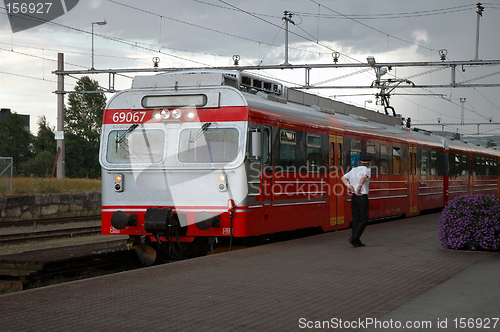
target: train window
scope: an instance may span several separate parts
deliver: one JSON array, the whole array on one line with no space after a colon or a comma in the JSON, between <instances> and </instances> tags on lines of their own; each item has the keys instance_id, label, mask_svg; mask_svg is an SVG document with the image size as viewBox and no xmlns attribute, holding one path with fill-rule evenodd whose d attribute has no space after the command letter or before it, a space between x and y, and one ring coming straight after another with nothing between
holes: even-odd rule
<instances>
[{"instance_id":1,"label":"train window","mask_svg":"<svg viewBox=\"0 0 500 332\"><path fill-rule=\"evenodd\" d=\"M449 155L448 161L449 159L449 167L448 174L451 176L459 175L460 167L460 155L456 155L451 153Z\"/></svg>"},{"instance_id":2,"label":"train window","mask_svg":"<svg viewBox=\"0 0 500 332\"><path fill-rule=\"evenodd\" d=\"M285 168L292 167L294 170L296 167L296 133L293 131L285 130L281 130L280 135L280 158L279 165Z\"/></svg>"},{"instance_id":3,"label":"train window","mask_svg":"<svg viewBox=\"0 0 500 332\"><path fill-rule=\"evenodd\" d=\"M262 160L264 164L268 164L270 163L271 149L270 132L270 128L264 128L263 133L262 152Z\"/></svg>"},{"instance_id":4,"label":"train window","mask_svg":"<svg viewBox=\"0 0 500 332\"><path fill-rule=\"evenodd\" d=\"M489 176L491 175L490 168L490 160L488 159L486 159L485 164L486 165L485 170L485 176Z\"/></svg>"},{"instance_id":5,"label":"train window","mask_svg":"<svg viewBox=\"0 0 500 332\"><path fill-rule=\"evenodd\" d=\"M335 158L334 151L335 143L333 142L331 142L329 148L329 159L330 169L330 173L334 173L335 167Z\"/></svg>"},{"instance_id":6,"label":"train window","mask_svg":"<svg viewBox=\"0 0 500 332\"><path fill-rule=\"evenodd\" d=\"M372 175L376 174L377 173L376 164L376 150L375 143L367 142L366 151L367 155L371 157L370 163L369 166Z\"/></svg>"},{"instance_id":7,"label":"train window","mask_svg":"<svg viewBox=\"0 0 500 332\"><path fill-rule=\"evenodd\" d=\"M236 159L238 152L239 133L237 129L233 128L208 128L203 132L198 128L190 128L182 131L180 135L179 144L179 161L187 163L201 163L224 162L230 162Z\"/></svg>"},{"instance_id":8,"label":"train window","mask_svg":"<svg viewBox=\"0 0 500 332\"><path fill-rule=\"evenodd\" d=\"M126 130L115 130L110 132L108 136L106 159L109 163L122 164L158 163L163 159L165 142L165 132L162 130L143 130L145 129L136 130L137 127L132 126Z\"/></svg>"},{"instance_id":9,"label":"train window","mask_svg":"<svg viewBox=\"0 0 500 332\"><path fill-rule=\"evenodd\" d=\"M417 153L415 152L413 152L413 166L414 164L413 170L413 174L415 174L416 176L417 172Z\"/></svg>"},{"instance_id":10,"label":"train window","mask_svg":"<svg viewBox=\"0 0 500 332\"><path fill-rule=\"evenodd\" d=\"M383 144L381 144L380 147L380 174L389 174L389 148L387 145Z\"/></svg>"},{"instance_id":11,"label":"train window","mask_svg":"<svg viewBox=\"0 0 500 332\"><path fill-rule=\"evenodd\" d=\"M401 148L397 147L393 147L393 152L392 150L393 156L392 154L393 168L393 174L400 174L401 172Z\"/></svg>"},{"instance_id":12,"label":"train window","mask_svg":"<svg viewBox=\"0 0 500 332\"><path fill-rule=\"evenodd\" d=\"M321 141L320 136L316 135L312 135L308 134L307 137L307 167L309 172L319 172L319 167L321 154Z\"/></svg>"},{"instance_id":13,"label":"train window","mask_svg":"<svg viewBox=\"0 0 500 332\"><path fill-rule=\"evenodd\" d=\"M473 171L473 175L475 176L479 175L479 171L480 165L479 158L477 157L473 157L472 164Z\"/></svg>"},{"instance_id":14,"label":"train window","mask_svg":"<svg viewBox=\"0 0 500 332\"><path fill-rule=\"evenodd\" d=\"M467 176L468 174L468 165L467 167L468 157L465 155L461 155L460 173L463 176Z\"/></svg>"},{"instance_id":15,"label":"train window","mask_svg":"<svg viewBox=\"0 0 500 332\"><path fill-rule=\"evenodd\" d=\"M428 151L422 150L421 153L421 163L420 174L423 175L428 175Z\"/></svg>"},{"instance_id":16,"label":"train window","mask_svg":"<svg viewBox=\"0 0 500 332\"><path fill-rule=\"evenodd\" d=\"M415 163L414 157L414 153L412 152L410 152L410 173L409 173L410 175L414 174L413 168L414 170L413 166Z\"/></svg>"},{"instance_id":17,"label":"train window","mask_svg":"<svg viewBox=\"0 0 500 332\"><path fill-rule=\"evenodd\" d=\"M437 152L435 151L431 151L431 157L430 170L430 174L433 175L437 175Z\"/></svg>"},{"instance_id":18,"label":"train window","mask_svg":"<svg viewBox=\"0 0 500 332\"><path fill-rule=\"evenodd\" d=\"M350 165L351 167L358 166L359 164L359 160L361 152L361 142L356 140L352 140L350 143Z\"/></svg>"},{"instance_id":19,"label":"train window","mask_svg":"<svg viewBox=\"0 0 500 332\"><path fill-rule=\"evenodd\" d=\"M262 157L262 153L260 151L260 154L255 154L257 153L253 151L253 146L254 142L252 136L253 138L254 133L260 133L260 130L256 128L249 128L247 140L247 155L249 160L252 161L258 161Z\"/></svg>"}]
</instances>

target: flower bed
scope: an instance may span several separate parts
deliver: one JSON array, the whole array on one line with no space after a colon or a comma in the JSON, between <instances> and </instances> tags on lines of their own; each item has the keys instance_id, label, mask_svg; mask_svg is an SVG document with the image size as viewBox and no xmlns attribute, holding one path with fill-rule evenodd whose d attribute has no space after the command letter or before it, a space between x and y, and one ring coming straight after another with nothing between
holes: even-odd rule
<instances>
[{"instance_id":1,"label":"flower bed","mask_svg":"<svg viewBox=\"0 0 500 332\"><path fill-rule=\"evenodd\" d=\"M440 242L443 247L451 249L474 250L489 250L496 251L500 250L500 200L493 196L477 195L464 195L449 201L445 206L440 221Z\"/></svg>"}]
</instances>

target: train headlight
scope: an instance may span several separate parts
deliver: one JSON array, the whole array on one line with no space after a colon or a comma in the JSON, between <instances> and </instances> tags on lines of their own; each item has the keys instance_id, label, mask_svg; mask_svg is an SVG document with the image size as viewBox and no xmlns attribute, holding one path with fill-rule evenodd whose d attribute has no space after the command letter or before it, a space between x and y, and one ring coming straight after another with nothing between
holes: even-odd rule
<instances>
[{"instance_id":1,"label":"train headlight","mask_svg":"<svg viewBox=\"0 0 500 332\"><path fill-rule=\"evenodd\" d=\"M114 178L114 190L117 192L122 192L123 190L123 175L121 174L116 174Z\"/></svg>"},{"instance_id":2,"label":"train headlight","mask_svg":"<svg viewBox=\"0 0 500 332\"><path fill-rule=\"evenodd\" d=\"M162 120L160 119L162 118L161 113L163 111L159 110L154 110L152 114L152 119L156 121Z\"/></svg>"},{"instance_id":3,"label":"train headlight","mask_svg":"<svg viewBox=\"0 0 500 332\"><path fill-rule=\"evenodd\" d=\"M167 109L163 109L160 114L162 119L166 120L167 119L170 117L170 111Z\"/></svg>"},{"instance_id":4,"label":"train headlight","mask_svg":"<svg viewBox=\"0 0 500 332\"><path fill-rule=\"evenodd\" d=\"M217 187L219 191L223 192L227 191L227 176L224 174L219 174L217 183Z\"/></svg>"},{"instance_id":5,"label":"train headlight","mask_svg":"<svg viewBox=\"0 0 500 332\"><path fill-rule=\"evenodd\" d=\"M196 117L196 113L194 109L189 109L185 111L185 115L184 115L186 119L186 120L191 121L193 121Z\"/></svg>"},{"instance_id":6,"label":"train headlight","mask_svg":"<svg viewBox=\"0 0 500 332\"><path fill-rule=\"evenodd\" d=\"M172 113L172 117L175 119L179 119L181 115L181 110L179 109L175 109L170 113Z\"/></svg>"}]
</instances>

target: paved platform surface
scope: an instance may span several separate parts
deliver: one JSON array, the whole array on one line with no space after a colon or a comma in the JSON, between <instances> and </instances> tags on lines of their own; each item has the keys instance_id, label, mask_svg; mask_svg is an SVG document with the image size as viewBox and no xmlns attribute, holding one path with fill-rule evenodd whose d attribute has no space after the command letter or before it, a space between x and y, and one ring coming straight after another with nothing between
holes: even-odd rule
<instances>
[{"instance_id":1,"label":"paved platform surface","mask_svg":"<svg viewBox=\"0 0 500 332\"><path fill-rule=\"evenodd\" d=\"M500 253L471 252L443 250L438 242L438 221L441 214L432 214L368 226L362 238L367 247L354 248L347 243L351 230L330 233L132 271L0 296L0 331L269 331L352 331L356 330L377 331L500 331L500 323L493 319L500 317ZM474 324L489 325L489 329L475 329L478 325L471 326L469 318L474 318Z\"/></svg>"}]
</instances>

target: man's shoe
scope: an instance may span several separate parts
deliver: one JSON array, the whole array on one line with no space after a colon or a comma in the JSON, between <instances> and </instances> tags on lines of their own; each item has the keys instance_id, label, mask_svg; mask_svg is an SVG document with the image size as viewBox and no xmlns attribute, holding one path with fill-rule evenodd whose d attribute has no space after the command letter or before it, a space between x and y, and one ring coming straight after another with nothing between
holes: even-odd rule
<instances>
[{"instance_id":1,"label":"man's shoe","mask_svg":"<svg viewBox=\"0 0 500 332\"><path fill-rule=\"evenodd\" d=\"M359 244L353 241L352 238L349 238L348 241L353 247L358 247L359 245Z\"/></svg>"},{"instance_id":2,"label":"man's shoe","mask_svg":"<svg viewBox=\"0 0 500 332\"><path fill-rule=\"evenodd\" d=\"M357 246L360 247L364 247L367 245L363 244L359 239L357 242Z\"/></svg>"}]
</instances>

